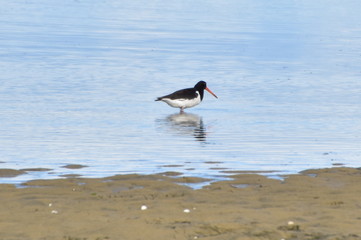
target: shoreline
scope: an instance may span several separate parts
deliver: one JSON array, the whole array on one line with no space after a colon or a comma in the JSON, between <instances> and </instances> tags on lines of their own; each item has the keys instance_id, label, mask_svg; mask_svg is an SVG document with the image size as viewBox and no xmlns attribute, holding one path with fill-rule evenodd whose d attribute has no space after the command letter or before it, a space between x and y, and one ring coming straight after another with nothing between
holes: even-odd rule
<instances>
[{"instance_id":1,"label":"shoreline","mask_svg":"<svg viewBox=\"0 0 361 240\"><path fill-rule=\"evenodd\" d=\"M283 181L252 173L231 175L229 180L213 182L199 189L193 189L182 184L201 182L201 178L174 177L157 174L151 175L128 174L102 178L70 178L50 180L33 180L25 183L19 188L12 184L0 184L0 239L85 239L89 240L114 239L322 239L361 239L361 183L361 169L356 168L336 167L331 168L308 170L293 175L284 175Z\"/></svg>"}]
</instances>

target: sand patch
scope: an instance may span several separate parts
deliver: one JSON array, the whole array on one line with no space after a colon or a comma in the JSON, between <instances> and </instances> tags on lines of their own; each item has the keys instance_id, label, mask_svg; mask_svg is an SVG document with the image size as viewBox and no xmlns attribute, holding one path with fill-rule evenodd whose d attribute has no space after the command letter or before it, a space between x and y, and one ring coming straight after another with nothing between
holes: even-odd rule
<instances>
[{"instance_id":1,"label":"sand patch","mask_svg":"<svg viewBox=\"0 0 361 240\"><path fill-rule=\"evenodd\" d=\"M89 240L104 239L213 239L219 240L240 239L361 239L361 183L361 173L360 169L344 168L330 168L332 169L308 170L296 175L285 176L284 180L271 179L255 174L236 174L228 181L216 182L197 190L175 183L174 178L160 175L122 175L99 179L70 178L66 179L29 181L24 188L16 188L12 185L6 184L0 185L0 239L85 239Z\"/></svg>"}]
</instances>

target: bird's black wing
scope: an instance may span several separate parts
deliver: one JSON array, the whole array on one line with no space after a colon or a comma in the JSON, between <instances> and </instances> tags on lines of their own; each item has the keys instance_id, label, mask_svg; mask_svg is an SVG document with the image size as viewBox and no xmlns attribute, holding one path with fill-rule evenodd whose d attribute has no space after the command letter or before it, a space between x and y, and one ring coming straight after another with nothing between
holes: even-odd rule
<instances>
[{"instance_id":1,"label":"bird's black wing","mask_svg":"<svg viewBox=\"0 0 361 240\"><path fill-rule=\"evenodd\" d=\"M198 94L194 88L189 88L185 89L179 90L171 94L165 96L159 97L156 100L156 101L161 100L164 98L168 98L173 100L176 99L192 99L197 97L198 95Z\"/></svg>"}]
</instances>

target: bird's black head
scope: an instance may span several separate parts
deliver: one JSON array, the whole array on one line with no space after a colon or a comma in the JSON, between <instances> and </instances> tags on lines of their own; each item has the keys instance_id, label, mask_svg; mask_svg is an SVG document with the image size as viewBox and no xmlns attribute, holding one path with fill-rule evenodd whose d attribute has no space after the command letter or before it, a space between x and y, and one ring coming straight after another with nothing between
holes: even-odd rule
<instances>
[{"instance_id":1,"label":"bird's black head","mask_svg":"<svg viewBox=\"0 0 361 240\"><path fill-rule=\"evenodd\" d=\"M205 90L209 92L211 94L216 98L218 98L207 86L206 82L202 81L200 81L194 86L194 90L195 88L200 94L201 100L203 99L203 95L204 91Z\"/></svg>"},{"instance_id":2,"label":"bird's black head","mask_svg":"<svg viewBox=\"0 0 361 240\"><path fill-rule=\"evenodd\" d=\"M207 87L206 82L202 81L199 81L194 87L195 90L199 92L201 100L203 100L204 92L204 91Z\"/></svg>"},{"instance_id":3,"label":"bird's black head","mask_svg":"<svg viewBox=\"0 0 361 240\"><path fill-rule=\"evenodd\" d=\"M207 88L207 85L205 81L199 81L194 87L196 90L201 91Z\"/></svg>"}]
</instances>

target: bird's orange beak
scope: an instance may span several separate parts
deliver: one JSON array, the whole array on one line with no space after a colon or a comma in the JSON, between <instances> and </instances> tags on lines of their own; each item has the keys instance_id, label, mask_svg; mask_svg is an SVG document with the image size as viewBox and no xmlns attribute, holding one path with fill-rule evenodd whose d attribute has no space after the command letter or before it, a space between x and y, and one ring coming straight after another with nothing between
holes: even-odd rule
<instances>
[{"instance_id":1,"label":"bird's orange beak","mask_svg":"<svg viewBox=\"0 0 361 240\"><path fill-rule=\"evenodd\" d=\"M216 98L219 98L207 87L204 89L207 91L211 94Z\"/></svg>"}]
</instances>

